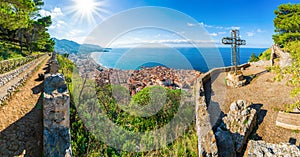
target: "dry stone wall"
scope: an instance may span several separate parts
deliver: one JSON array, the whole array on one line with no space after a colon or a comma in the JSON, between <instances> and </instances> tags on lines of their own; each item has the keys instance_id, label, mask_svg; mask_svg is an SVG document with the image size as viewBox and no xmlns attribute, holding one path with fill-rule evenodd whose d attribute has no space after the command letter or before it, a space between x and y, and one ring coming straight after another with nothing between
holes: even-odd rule
<instances>
[{"instance_id":1,"label":"dry stone wall","mask_svg":"<svg viewBox=\"0 0 300 157\"><path fill-rule=\"evenodd\" d=\"M226 72L230 71L233 67L223 67L221 68L215 68L204 74L199 78L198 78L196 82L195 90L196 108L195 106L196 114L196 129L198 140L198 152L199 156L203 157L206 156L215 157L219 156L221 152L220 151L218 147L215 133L214 133L212 124L210 122L210 116L207 109L209 101L206 99L208 99L206 95L205 94L205 90L204 86L209 83L211 83L211 76L222 72ZM239 69L248 67L251 65L248 63L241 65L238 67ZM223 136L223 138L228 138L224 136ZM234 153L235 149L234 151L232 147L232 150ZM230 136L231 138L231 135L227 135ZM228 150L227 148L226 151Z\"/></svg>"},{"instance_id":2,"label":"dry stone wall","mask_svg":"<svg viewBox=\"0 0 300 157\"><path fill-rule=\"evenodd\" d=\"M204 157L208 156L213 157L217 157L218 155L218 150L216 141L214 133L211 126L210 121L209 114L207 110L207 105L205 101L205 97L203 91L204 91L203 84L199 79L196 83L196 89L195 93L196 105L195 110L196 108L196 129L198 140L198 152L199 156Z\"/></svg>"},{"instance_id":3,"label":"dry stone wall","mask_svg":"<svg viewBox=\"0 0 300 157\"><path fill-rule=\"evenodd\" d=\"M29 62L38 58L39 58L45 54L39 54L37 55L33 55L21 58L12 59L0 61L0 74L2 74L10 71L16 69L16 68L21 66Z\"/></svg>"},{"instance_id":4,"label":"dry stone wall","mask_svg":"<svg viewBox=\"0 0 300 157\"><path fill-rule=\"evenodd\" d=\"M1 87L0 96L0 104L1 104L6 100L9 98L10 98L14 91L16 91L18 87L24 83L27 79L38 67L46 57L46 55L43 56L32 61L22 66L17 69L7 73L0 75L0 89Z\"/></svg>"},{"instance_id":5,"label":"dry stone wall","mask_svg":"<svg viewBox=\"0 0 300 157\"><path fill-rule=\"evenodd\" d=\"M50 61L50 73L45 75L44 86L43 111L43 121L44 127L43 131L44 135L43 134L44 152L44 156L54 156L67 157L72 155L71 150L70 122L69 119L70 102L70 98L67 86L65 82L64 76L62 74L56 73L58 69L58 64L54 57Z\"/></svg>"}]
</instances>

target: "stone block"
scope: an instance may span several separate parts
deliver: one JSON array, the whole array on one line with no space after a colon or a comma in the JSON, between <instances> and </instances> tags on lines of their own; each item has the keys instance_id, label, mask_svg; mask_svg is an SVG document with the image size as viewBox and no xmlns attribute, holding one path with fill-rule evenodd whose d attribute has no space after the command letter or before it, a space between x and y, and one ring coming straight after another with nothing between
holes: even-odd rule
<instances>
[{"instance_id":1,"label":"stone block","mask_svg":"<svg viewBox=\"0 0 300 157\"><path fill-rule=\"evenodd\" d=\"M248 137L257 123L256 118L259 111L256 110L250 107L251 103L249 103L243 100L239 100L234 102L230 105L230 110L228 114L223 119L223 121L227 129L231 132L233 141L236 148L235 148L237 152L241 152L244 145L247 141Z\"/></svg>"},{"instance_id":2,"label":"stone block","mask_svg":"<svg viewBox=\"0 0 300 157\"><path fill-rule=\"evenodd\" d=\"M243 75L241 71L238 71L236 75L235 73L231 71L232 72L228 72L226 78L226 82L227 86L234 87L240 87L245 85L246 84L246 80Z\"/></svg>"},{"instance_id":3,"label":"stone block","mask_svg":"<svg viewBox=\"0 0 300 157\"><path fill-rule=\"evenodd\" d=\"M267 143L264 141L256 141L250 140L248 143L247 149L246 150L244 156L252 157L253 156L258 156L256 157L264 156L268 157L275 156L294 157L299 157L300 155L300 150L297 146L285 143L273 144Z\"/></svg>"},{"instance_id":4,"label":"stone block","mask_svg":"<svg viewBox=\"0 0 300 157\"><path fill-rule=\"evenodd\" d=\"M43 109L43 113L44 135L44 156L71 156L70 132L69 119L69 115L70 97L68 93L67 85L65 83L64 76L61 74L46 74L44 82L44 88Z\"/></svg>"}]
</instances>

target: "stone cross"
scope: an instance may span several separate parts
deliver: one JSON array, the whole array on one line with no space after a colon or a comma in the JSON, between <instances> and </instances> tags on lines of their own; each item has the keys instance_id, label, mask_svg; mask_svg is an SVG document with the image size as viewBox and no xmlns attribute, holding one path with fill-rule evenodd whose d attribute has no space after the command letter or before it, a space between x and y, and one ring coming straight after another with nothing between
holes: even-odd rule
<instances>
[{"instance_id":1,"label":"stone cross","mask_svg":"<svg viewBox=\"0 0 300 157\"><path fill-rule=\"evenodd\" d=\"M232 49L232 64L234 65L235 73L236 75L237 71L237 66L239 63L239 46L242 45L246 45L246 41L245 40L241 40L239 34L239 30L238 30L235 29L231 31L231 37L225 37L222 39L222 43L227 45L231 45Z\"/></svg>"}]
</instances>

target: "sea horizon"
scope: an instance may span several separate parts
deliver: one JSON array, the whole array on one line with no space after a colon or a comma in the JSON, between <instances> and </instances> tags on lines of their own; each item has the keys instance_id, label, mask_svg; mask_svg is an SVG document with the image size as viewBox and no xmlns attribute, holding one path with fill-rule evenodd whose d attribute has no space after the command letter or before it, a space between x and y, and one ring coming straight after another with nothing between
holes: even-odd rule
<instances>
[{"instance_id":1,"label":"sea horizon","mask_svg":"<svg viewBox=\"0 0 300 157\"><path fill-rule=\"evenodd\" d=\"M170 48L166 47L144 47L142 48L113 48L108 52L93 52L91 55L94 60L100 65L106 68L112 68L124 70L136 70L142 67L146 67L165 66L170 68L179 69L196 70L202 72L207 72L213 68L222 67L232 66L231 59L231 47L202 47L198 48L192 47L174 47ZM269 48L240 48L240 60L239 64L243 64L248 62L250 57L253 53L257 56Z\"/></svg>"}]
</instances>

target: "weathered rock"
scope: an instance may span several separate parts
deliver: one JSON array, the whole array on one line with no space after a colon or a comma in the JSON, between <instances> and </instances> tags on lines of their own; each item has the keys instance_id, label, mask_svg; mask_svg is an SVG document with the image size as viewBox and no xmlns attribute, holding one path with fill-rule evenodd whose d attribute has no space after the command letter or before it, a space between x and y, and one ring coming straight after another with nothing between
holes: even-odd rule
<instances>
[{"instance_id":1,"label":"weathered rock","mask_svg":"<svg viewBox=\"0 0 300 157\"><path fill-rule=\"evenodd\" d=\"M50 130L46 129L44 129L44 147L46 148L45 155L46 156L64 156L66 157L71 155L71 149L70 144L71 146L70 140L71 142L70 136L70 132L69 128L63 127L52 127L54 128L50 128Z\"/></svg>"},{"instance_id":2,"label":"weathered rock","mask_svg":"<svg viewBox=\"0 0 300 157\"><path fill-rule=\"evenodd\" d=\"M236 155L234 146L231 134L228 130L224 129L224 130L220 127L218 127L216 132L215 134L217 142L219 156L226 157L235 157L235 155Z\"/></svg>"},{"instance_id":3,"label":"weathered rock","mask_svg":"<svg viewBox=\"0 0 300 157\"><path fill-rule=\"evenodd\" d=\"M283 67L291 66L293 61L290 54L291 53L285 52L279 47L275 45L273 45L272 48L271 58L271 62L273 62L275 58L280 58L279 64L280 68L285 68Z\"/></svg>"},{"instance_id":4,"label":"weathered rock","mask_svg":"<svg viewBox=\"0 0 300 157\"><path fill-rule=\"evenodd\" d=\"M202 94L197 92L203 91L203 85L197 81L196 84L196 89L202 89L200 90L195 90L197 91L195 99L197 100L196 103L196 127L198 139L198 152L201 157L207 157L205 156L213 157L217 157L218 155L218 151L217 142L211 126L210 121L209 113L208 113L204 95L200 96Z\"/></svg>"},{"instance_id":5,"label":"weathered rock","mask_svg":"<svg viewBox=\"0 0 300 157\"><path fill-rule=\"evenodd\" d=\"M232 138L234 142L233 142L236 147L237 148L235 148L237 152L241 152L244 145L247 141L247 139L256 124L256 119L258 111L254 109L249 107L250 104L243 100L239 100L234 102L230 105L230 110L228 114L223 118L224 124L225 124L227 129L232 133Z\"/></svg>"},{"instance_id":6,"label":"weathered rock","mask_svg":"<svg viewBox=\"0 0 300 157\"><path fill-rule=\"evenodd\" d=\"M241 71L239 71L236 75L235 73L231 71L232 72L228 72L226 78L226 82L227 86L234 87L240 87L245 85L246 84L246 80L243 75Z\"/></svg>"},{"instance_id":7,"label":"weathered rock","mask_svg":"<svg viewBox=\"0 0 300 157\"><path fill-rule=\"evenodd\" d=\"M299 157L300 155L300 151L298 147L294 145L283 143L277 144L273 144L267 143L264 141L255 141L251 140L248 142L248 146L244 155L244 156L253 157L258 157L262 156L271 157L275 156L294 157Z\"/></svg>"},{"instance_id":8,"label":"weathered rock","mask_svg":"<svg viewBox=\"0 0 300 157\"><path fill-rule=\"evenodd\" d=\"M45 77L44 86L43 113L44 135L44 156L71 156L70 132L69 119L69 112L70 98L66 84L64 78L62 74L47 74Z\"/></svg>"}]
</instances>

